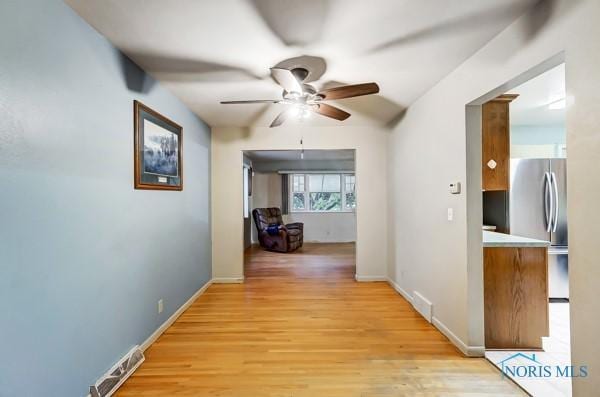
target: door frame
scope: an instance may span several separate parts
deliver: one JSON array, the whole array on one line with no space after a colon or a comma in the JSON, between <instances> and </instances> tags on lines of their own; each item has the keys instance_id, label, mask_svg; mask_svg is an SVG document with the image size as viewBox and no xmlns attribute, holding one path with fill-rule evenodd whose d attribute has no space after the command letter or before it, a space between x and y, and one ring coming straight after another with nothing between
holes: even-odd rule
<instances>
[{"instance_id":1,"label":"door frame","mask_svg":"<svg viewBox=\"0 0 600 397\"><path fill-rule=\"evenodd\" d=\"M533 67L516 77L465 105L466 131L466 188L467 224L467 290L468 346L470 346L468 354L474 356L484 356L485 350L485 340L483 286L483 245L481 229L483 222L482 177L482 105L492 99L565 62L565 53L562 51L543 62Z\"/></svg>"}]
</instances>

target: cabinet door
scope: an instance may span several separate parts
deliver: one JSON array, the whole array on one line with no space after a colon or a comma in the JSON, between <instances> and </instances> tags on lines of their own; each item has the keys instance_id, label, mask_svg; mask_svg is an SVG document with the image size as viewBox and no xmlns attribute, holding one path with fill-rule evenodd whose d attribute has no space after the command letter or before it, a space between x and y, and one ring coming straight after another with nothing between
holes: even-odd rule
<instances>
[{"instance_id":1,"label":"cabinet door","mask_svg":"<svg viewBox=\"0 0 600 397\"><path fill-rule=\"evenodd\" d=\"M493 101L483 104L482 135L482 163L483 190L490 191L505 190L509 190L509 158L510 154L509 121L509 106L507 102Z\"/></svg>"},{"instance_id":2,"label":"cabinet door","mask_svg":"<svg viewBox=\"0 0 600 397\"><path fill-rule=\"evenodd\" d=\"M489 349L506 349L513 350L542 348L542 337L549 336L548 276L547 247L484 247L483 251L484 259L484 305L485 347Z\"/></svg>"},{"instance_id":3,"label":"cabinet door","mask_svg":"<svg viewBox=\"0 0 600 397\"><path fill-rule=\"evenodd\" d=\"M510 137L509 110L509 104L517 95L504 95L486 103L482 107L482 184L483 190L492 191L509 190Z\"/></svg>"}]
</instances>

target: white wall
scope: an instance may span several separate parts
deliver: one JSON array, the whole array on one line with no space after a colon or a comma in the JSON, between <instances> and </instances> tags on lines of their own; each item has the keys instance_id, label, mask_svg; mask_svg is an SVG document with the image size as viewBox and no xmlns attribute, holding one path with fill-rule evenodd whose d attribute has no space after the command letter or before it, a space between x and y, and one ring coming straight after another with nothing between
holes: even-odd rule
<instances>
[{"instance_id":1,"label":"white wall","mask_svg":"<svg viewBox=\"0 0 600 397\"><path fill-rule=\"evenodd\" d=\"M357 208L356 217L356 254L357 278L362 279L385 279L387 271L386 264L387 223L386 210L387 206L386 175L386 147L388 131L372 127L346 126L336 127L291 126L273 129L265 128L213 128L211 155L212 165L212 217L213 261L213 278L243 279L242 214L241 171L243 150L299 150L299 140L302 135L305 149L356 149L356 160Z\"/></svg>"},{"instance_id":2,"label":"white wall","mask_svg":"<svg viewBox=\"0 0 600 397\"><path fill-rule=\"evenodd\" d=\"M566 130L565 125L510 125L510 150L511 158L562 158L566 157Z\"/></svg>"},{"instance_id":3,"label":"white wall","mask_svg":"<svg viewBox=\"0 0 600 397\"><path fill-rule=\"evenodd\" d=\"M594 396L600 388L600 360L597 337L600 333L600 300L596 298L600 275L597 251L600 213L595 210L600 199L600 83L600 23L600 0L564 0L544 3L522 17L435 86L410 107L404 118L391 135L388 147L389 193L390 240L389 245L389 275L400 287L409 292L419 291L433 302L435 318L440 326L460 344L477 348L483 344L481 275L471 278L472 273L480 272L482 263L468 264L468 260L479 256L481 251L481 235L475 222L470 222L467 229L467 195L448 195L447 185L452 180L467 181L467 161L471 177L481 172L480 167L472 163L476 151L469 147L471 156L467 158L466 126L465 105L494 89L497 94L523 83L513 79L563 51L566 62L567 114L567 143L569 150L569 177L570 279L573 364L590 366L590 377L574 379L574 396ZM480 190L481 177L472 179L474 186L465 186L465 190ZM446 221L447 207L454 207L454 222Z\"/></svg>"},{"instance_id":4,"label":"white wall","mask_svg":"<svg viewBox=\"0 0 600 397\"><path fill-rule=\"evenodd\" d=\"M304 242L328 243L341 242L352 242L356 241L356 216L355 212L327 212L329 213L309 212L304 213L296 212L283 216L285 223L300 222L304 223ZM281 207L281 175L277 173L263 173L255 172L253 179L253 185L252 208ZM252 227L252 243L258 243L256 227L253 220Z\"/></svg>"},{"instance_id":5,"label":"white wall","mask_svg":"<svg viewBox=\"0 0 600 397\"><path fill-rule=\"evenodd\" d=\"M274 173L267 173L255 172L253 176L252 203L252 209L257 208L277 207L281 208L282 201L281 198L281 175ZM253 218L252 220L252 243L257 243L258 239L256 227Z\"/></svg>"},{"instance_id":6,"label":"white wall","mask_svg":"<svg viewBox=\"0 0 600 397\"><path fill-rule=\"evenodd\" d=\"M313 212L309 213L291 213L283 217L286 223L297 222L304 222L304 242L330 243L339 242L352 242L356 241L356 213L352 212L326 213L318 213Z\"/></svg>"}]
</instances>

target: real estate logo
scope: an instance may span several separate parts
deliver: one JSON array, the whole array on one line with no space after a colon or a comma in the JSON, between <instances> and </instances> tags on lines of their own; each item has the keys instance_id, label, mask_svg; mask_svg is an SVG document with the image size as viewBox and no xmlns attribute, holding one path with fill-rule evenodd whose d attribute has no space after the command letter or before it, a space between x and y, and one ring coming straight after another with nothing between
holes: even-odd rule
<instances>
[{"instance_id":1,"label":"real estate logo","mask_svg":"<svg viewBox=\"0 0 600 397\"><path fill-rule=\"evenodd\" d=\"M553 377L568 378L584 378L588 376L588 368L584 365L580 366L566 365L545 365L537 360L535 354L528 355L520 352L514 354L496 364L501 368L502 377L507 376L514 378L549 378Z\"/></svg>"}]
</instances>

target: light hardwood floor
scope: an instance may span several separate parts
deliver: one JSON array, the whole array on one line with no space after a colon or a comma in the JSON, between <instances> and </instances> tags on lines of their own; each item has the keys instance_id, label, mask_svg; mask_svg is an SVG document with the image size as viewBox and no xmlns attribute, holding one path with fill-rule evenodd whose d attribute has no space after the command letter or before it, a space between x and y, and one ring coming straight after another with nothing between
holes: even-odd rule
<instances>
[{"instance_id":1,"label":"light hardwood floor","mask_svg":"<svg viewBox=\"0 0 600 397\"><path fill-rule=\"evenodd\" d=\"M444 336L417 314L409 304L385 282L359 283L354 281L354 244L306 244L302 249L292 254L269 253L254 247L246 252L245 284L213 284L146 352L146 361L119 391L118 396L202 396L255 397L265 396L292 397L348 397L524 395L517 387L505 378L484 359L464 358Z\"/></svg>"}]
</instances>

